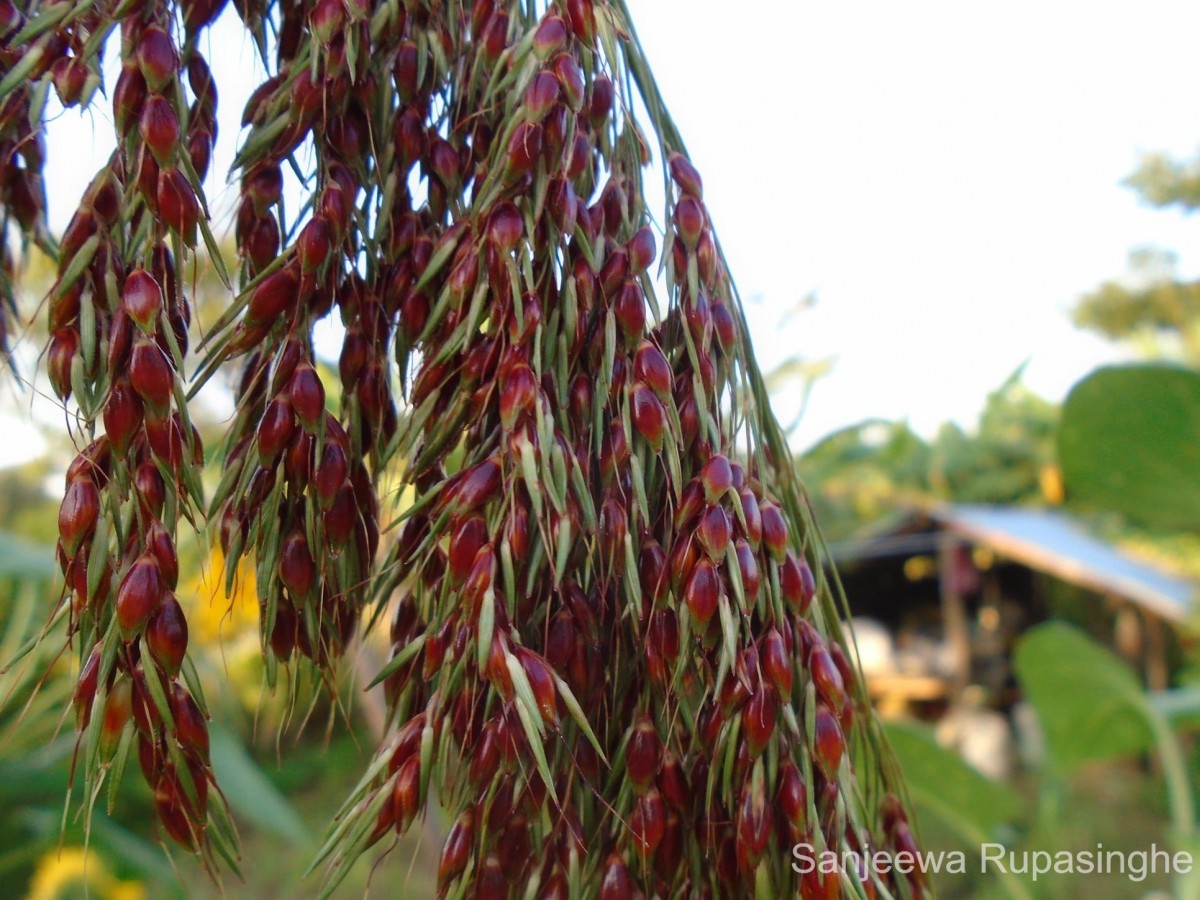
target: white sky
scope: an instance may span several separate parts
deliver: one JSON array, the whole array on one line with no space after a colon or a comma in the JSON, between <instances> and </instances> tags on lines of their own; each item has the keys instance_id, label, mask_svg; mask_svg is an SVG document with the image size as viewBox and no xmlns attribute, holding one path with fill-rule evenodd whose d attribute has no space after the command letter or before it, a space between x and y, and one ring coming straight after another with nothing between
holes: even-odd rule
<instances>
[{"instance_id":1,"label":"white sky","mask_svg":"<svg viewBox=\"0 0 1200 900\"><path fill-rule=\"evenodd\" d=\"M796 441L803 446L840 427L874 416L906 419L924 433L948 417L970 424L989 391L1028 358L1028 384L1055 401L1094 365L1119 357L1115 349L1072 328L1065 313L1082 292L1125 272L1128 249L1153 242L1180 252L1184 273L1193 274L1195 226L1176 214L1144 209L1121 183L1145 150L1190 155L1200 143L1200 118L1194 111L1200 76L1200 4L1146 0L1138 3L1030 2L799 2L717 2L713 0L628 0L638 32L669 107L705 180L706 199L749 312L760 361L768 367L795 353L811 359L836 356L834 371L817 385ZM61 228L111 143L93 149L93 135L109 133L107 106L101 123L67 112L48 133L52 223ZM254 54L227 16L210 40L210 55L221 89L222 128L213 171L223 172L231 157L242 102L230 77L252 63ZM780 327L780 317L811 291L818 305ZM784 393L775 399L780 419L790 420L797 399Z\"/></svg>"},{"instance_id":2,"label":"white sky","mask_svg":"<svg viewBox=\"0 0 1200 900\"><path fill-rule=\"evenodd\" d=\"M986 395L1026 359L1031 387L1060 400L1072 382L1118 351L1072 328L1065 313L1080 293L1125 272L1128 249L1152 241L1177 249L1188 272L1195 227L1178 215L1144 209L1120 182L1136 165L1139 151L1194 152L1200 137L1195 95L1200 82L1200 5L1180 2L1098 3L1068 2L761 2L732 5L711 0L628 0L666 101L705 180L706 198L743 296L750 302L755 341L764 365L796 353L812 358L837 356L836 368L815 390L797 440L805 445L838 427L872 416L906 419L926 432L946 417L972 422ZM775 327L779 312L812 290L819 304L781 330ZM781 419L788 420L788 397L775 398Z\"/></svg>"}]
</instances>

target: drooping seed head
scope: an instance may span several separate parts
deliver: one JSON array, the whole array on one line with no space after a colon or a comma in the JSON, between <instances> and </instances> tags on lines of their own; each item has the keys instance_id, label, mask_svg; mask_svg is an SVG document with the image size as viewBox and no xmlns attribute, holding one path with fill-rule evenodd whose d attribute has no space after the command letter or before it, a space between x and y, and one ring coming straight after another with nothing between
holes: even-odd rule
<instances>
[{"instance_id":1,"label":"drooping seed head","mask_svg":"<svg viewBox=\"0 0 1200 900\"><path fill-rule=\"evenodd\" d=\"M779 573L781 594L785 602L797 613L804 614L811 604L815 593L815 583L812 571L806 560L799 559L788 549L784 555L784 560Z\"/></svg>"},{"instance_id":2,"label":"drooping seed head","mask_svg":"<svg viewBox=\"0 0 1200 900\"><path fill-rule=\"evenodd\" d=\"M182 684L176 681L171 686L169 697L169 704L174 724L176 738L185 749L193 752L198 758L206 763L209 761L210 741L206 718L195 699Z\"/></svg>"},{"instance_id":3,"label":"drooping seed head","mask_svg":"<svg viewBox=\"0 0 1200 900\"><path fill-rule=\"evenodd\" d=\"M167 593L159 607L151 616L146 628L145 636L146 644L152 656L169 676L174 677L179 673L188 643L188 627L182 608L174 594Z\"/></svg>"},{"instance_id":4,"label":"drooping seed head","mask_svg":"<svg viewBox=\"0 0 1200 900\"><path fill-rule=\"evenodd\" d=\"M68 399L72 392L71 375L72 362L79 350L79 333L72 328L64 328L55 332L50 341L47 352L47 372L56 394L64 401Z\"/></svg>"},{"instance_id":5,"label":"drooping seed head","mask_svg":"<svg viewBox=\"0 0 1200 900\"><path fill-rule=\"evenodd\" d=\"M583 74L577 62L569 53L560 53L553 62L553 72L557 78L568 107L574 112L579 113L583 107L586 96L586 86Z\"/></svg>"},{"instance_id":6,"label":"drooping seed head","mask_svg":"<svg viewBox=\"0 0 1200 900\"><path fill-rule=\"evenodd\" d=\"M73 702L76 713L77 729L81 732L85 730L90 722L93 705L98 688L99 672L102 654L102 645L97 643L81 668L73 694Z\"/></svg>"},{"instance_id":7,"label":"drooping seed head","mask_svg":"<svg viewBox=\"0 0 1200 900\"><path fill-rule=\"evenodd\" d=\"M761 585L761 575L756 555L746 540L738 539L735 545L735 551L747 607L743 612L750 613L755 606Z\"/></svg>"},{"instance_id":8,"label":"drooping seed head","mask_svg":"<svg viewBox=\"0 0 1200 900\"><path fill-rule=\"evenodd\" d=\"M628 513L625 506L616 492L610 492L606 497L599 512L598 523L598 533L601 558L611 572L615 566L623 568L625 539L628 533Z\"/></svg>"},{"instance_id":9,"label":"drooping seed head","mask_svg":"<svg viewBox=\"0 0 1200 900\"><path fill-rule=\"evenodd\" d=\"M306 360L297 365L290 382L289 393L292 408L303 429L310 434L316 434L325 412L325 391L319 375L313 365Z\"/></svg>"},{"instance_id":10,"label":"drooping seed head","mask_svg":"<svg viewBox=\"0 0 1200 900\"><path fill-rule=\"evenodd\" d=\"M333 232L323 215L313 216L302 230L296 241L297 252L302 274L313 274L322 269L330 257L333 245Z\"/></svg>"},{"instance_id":11,"label":"drooping seed head","mask_svg":"<svg viewBox=\"0 0 1200 900\"><path fill-rule=\"evenodd\" d=\"M506 431L512 431L521 415L532 411L538 393L538 387L536 377L528 365L522 363L511 368L501 382L499 403L501 422Z\"/></svg>"},{"instance_id":12,"label":"drooping seed head","mask_svg":"<svg viewBox=\"0 0 1200 900\"><path fill-rule=\"evenodd\" d=\"M659 789L652 787L638 799L629 820L629 827L634 847L643 858L653 857L664 837L666 822L666 807Z\"/></svg>"},{"instance_id":13,"label":"drooping seed head","mask_svg":"<svg viewBox=\"0 0 1200 900\"><path fill-rule=\"evenodd\" d=\"M714 333L723 353L728 356L732 356L736 348L737 330L735 319L727 304L722 301L714 301L710 306L710 312L712 320Z\"/></svg>"},{"instance_id":14,"label":"drooping seed head","mask_svg":"<svg viewBox=\"0 0 1200 900\"><path fill-rule=\"evenodd\" d=\"M177 113L169 100L163 96L152 96L144 103L139 121L139 132L142 139L160 166L165 166L173 160L179 145L181 129Z\"/></svg>"},{"instance_id":15,"label":"drooping seed head","mask_svg":"<svg viewBox=\"0 0 1200 900\"><path fill-rule=\"evenodd\" d=\"M514 177L531 172L542 151L543 129L540 123L526 121L517 126L512 135L507 148L506 169Z\"/></svg>"},{"instance_id":16,"label":"drooping seed head","mask_svg":"<svg viewBox=\"0 0 1200 900\"><path fill-rule=\"evenodd\" d=\"M772 502L764 500L759 505L762 534L762 539L772 559L777 563L784 563L788 550L788 529L780 508Z\"/></svg>"},{"instance_id":17,"label":"drooping seed head","mask_svg":"<svg viewBox=\"0 0 1200 900\"><path fill-rule=\"evenodd\" d=\"M56 61L52 69L52 83L64 108L69 108L79 103L87 84L89 73L87 66L81 59L63 57Z\"/></svg>"},{"instance_id":18,"label":"drooping seed head","mask_svg":"<svg viewBox=\"0 0 1200 900\"><path fill-rule=\"evenodd\" d=\"M617 294L613 309L617 323L621 329L629 346L636 346L645 333L646 319L646 305L644 295L640 286L636 281L631 279L625 281Z\"/></svg>"},{"instance_id":19,"label":"drooping seed head","mask_svg":"<svg viewBox=\"0 0 1200 900\"><path fill-rule=\"evenodd\" d=\"M146 83L153 92L161 92L175 76L179 65L179 58L170 36L160 26L152 25L143 30L137 45L136 54L138 66Z\"/></svg>"},{"instance_id":20,"label":"drooping seed head","mask_svg":"<svg viewBox=\"0 0 1200 900\"><path fill-rule=\"evenodd\" d=\"M760 655L764 675L786 702L791 696L794 675L792 661L786 649L782 635L775 627L771 627L763 638L762 649Z\"/></svg>"},{"instance_id":21,"label":"drooping seed head","mask_svg":"<svg viewBox=\"0 0 1200 900\"><path fill-rule=\"evenodd\" d=\"M778 784L776 804L788 823L795 829L794 835L802 830L807 816L807 792L804 781L799 769L793 761L787 760L780 766L777 778Z\"/></svg>"},{"instance_id":22,"label":"drooping seed head","mask_svg":"<svg viewBox=\"0 0 1200 900\"><path fill-rule=\"evenodd\" d=\"M535 75L526 88L524 99L526 114L532 121L541 121L558 100L560 92L559 81L555 74L549 71L543 71Z\"/></svg>"},{"instance_id":23,"label":"drooping seed head","mask_svg":"<svg viewBox=\"0 0 1200 900\"><path fill-rule=\"evenodd\" d=\"M653 229L647 225L639 229L625 245L628 259L629 271L631 275L639 275L646 271L654 260L656 249L656 242Z\"/></svg>"},{"instance_id":24,"label":"drooping seed head","mask_svg":"<svg viewBox=\"0 0 1200 900\"><path fill-rule=\"evenodd\" d=\"M510 882L505 874L499 857L496 852L492 850L480 866L475 878L475 900L506 900L510 895Z\"/></svg>"},{"instance_id":25,"label":"drooping seed head","mask_svg":"<svg viewBox=\"0 0 1200 900\"><path fill-rule=\"evenodd\" d=\"M174 543L162 522L153 520L147 530L144 539L145 550L153 555L158 563L160 573L167 590L174 590L178 584L179 565Z\"/></svg>"},{"instance_id":26,"label":"drooping seed head","mask_svg":"<svg viewBox=\"0 0 1200 900\"><path fill-rule=\"evenodd\" d=\"M488 239L499 254L506 255L512 252L517 246L524 232L524 221L517 207L510 201L506 200L497 205L491 212L488 222Z\"/></svg>"},{"instance_id":27,"label":"drooping seed head","mask_svg":"<svg viewBox=\"0 0 1200 900\"><path fill-rule=\"evenodd\" d=\"M626 750L626 766L629 777L636 788L644 789L651 783L661 769L663 748L661 740L653 722L648 715L641 714L635 722Z\"/></svg>"},{"instance_id":28,"label":"drooping seed head","mask_svg":"<svg viewBox=\"0 0 1200 900\"><path fill-rule=\"evenodd\" d=\"M689 249L694 249L704 229L705 217L702 204L693 197L685 196L677 204L675 208L675 222L684 245Z\"/></svg>"},{"instance_id":29,"label":"drooping seed head","mask_svg":"<svg viewBox=\"0 0 1200 900\"><path fill-rule=\"evenodd\" d=\"M672 152L669 159L669 167L671 176L683 194L698 200L703 198L703 186L701 176L689 159L681 154Z\"/></svg>"},{"instance_id":30,"label":"drooping seed head","mask_svg":"<svg viewBox=\"0 0 1200 900\"><path fill-rule=\"evenodd\" d=\"M277 659L285 662L291 659L297 642L299 623L297 612L293 604L285 598L281 598L276 607L275 619L270 631L269 640L271 648Z\"/></svg>"},{"instance_id":31,"label":"drooping seed head","mask_svg":"<svg viewBox=\"0 0 1200 900\"><path fill-rule=\"evenodd\" d=\"M523 647L517 647L517 657L528 680L540 713L545 723L556 729L559 723L558 695L550 667L543 658Z\"/></svg>"},{"instance_id":32,"label":"drooping seed head","mask_svg":"<svg viewBox=\"0 0 1200 900\"><path fill-rule=\"evenodd\" d=\"M462 874L466 867L475 843L475 814L472 806L463 811L450 829L442 849L438 869L438 881L439 889L443 889Z\"/></svg>"},{"instance_id":33,"label":"drooping seed head","mask_svg":"<svg viewBox=\"0 0 1200 900\"><path fill-rule=\"evenodd\" d=\"M742 731L747 741L749 752L752 757L758 756L766 747L774 733L778 714L778 703L772 688L761 683L751 694L742 711Z\"/></svg>"},{"instance_id":34,"label":"drooping seed head","mask_svg":"<svg viewBox=\"0 0 1200 900\"><path fill-rule=\"evenodd\" d=\"M393 789L393 806L396 829L398 834L405 833L419 811L420 789L420 755L413 755L402 765L397 773Z\"/></svg>"},{"instance_id":35,"label":"drooping seed head","mask_svg":"<svg viewBox=\"0 0 1200 900\"><path fill-rule=\"evenodd\" d=\"M475 510L493 498L499 490L502 480L502 472L499 464L493 457L479 463L462 473L452 488L447 488L444 494L445 500L445 507L451 515L463 515Z\"/></svg>"},{"instance_id":36,"label":"drooping seed head","mask_svg":"<svg viewBox=\"0 0 1200 900\"><path fill-rule=\"evenodd\" d=\"M100 505L99 492L95 483L91 479L82 477L73 480L69 483L59 510L58 521L60 541L68 556L74 556L78 548L93 535L99 517Z\"/></svg>"},{"instance_id":37,"label":"drooping seed head","mask_svg":"<svg viewBox=\"0 0 1200 900\"><path fill-rule=\"evenodd\" d=\"M288 535L283 544L279 561L279 569L280 579L287 588L292 597L298 599L307 597L316 579L316 567L306 539L302 531L297 530Z\"/></svg>"},{"instance_id":38,"label":"drooping seed head","mask_svg":"<svg viewBox=\"0 0 1200 900\"><path fill-rule=\"evenodd\" d=\"M810 653L808 663L809 672L815 686L818 698L835 713L840 713L846 704L847 697L842 676L829 652L823 643L813 647Z\"/></svg>"},{"instance_id":39,"label":"drooping seed head","mask_svg":"<svg viewBox=\"0 0 1200 900\"><path fill-rule=\"evenodd\" d=\"M184 22L189 35L193 35L213 22L226 6L227 0L184 0L181 4L184 15ZM190 78L194 91L196 88L196 78Z\"/></svg>"},{"instance_id":40,"label":"drooping seed head","mask_svg":"<svg viewBox=\"0 0 1200 900\"><path fill-rule=\"evenodd\" d=\"M818 704L815 720L813 740L813 755L818 768L827 781L836 782L838 772L845 749L845 739L836 717L825 704Z\"/></svg>"},{"instance_id":41,"label":"drooping seed head","mask_svg":"<svg viewBox=\"0 0 1200 900\"><path fill-rule=\"evenodd\" d=\"M706 500L709 504L714 504L719 502L732 485L733 476L729 460L724 455L718 454L711 457L701 470L700 476Z\"/></svg>"},{"instance_id":42,"label":"drooping seed head","mask_svg":"<svg viewBox=\"0 0 1200 900\"><path fill-rule=\"evenodd\" d=\"M614 852L607 857L602 870L598 896L598 900L633 900L637 895L635 884L627 866L619 853Z\"/></svg>"},{"instance_id":43,"label":"drooping seed head","mask_svg":"<svg viewBox=\"0 0 1200 900\"><path fill-rule=\"evenodd\" d=\"M736 819L736 840L737 866L743 877L752 877L754 871L767 848L771 830L771 812L768 805L764 778L759 768L744 785L739 800Z\"/></svg>"},{"instance_id":44,"label":"drooping seed head","mask_svg":"<svg viewBox=\"0 0 1200 900\"><path fill-rule=\"evenodd\" d=\"M125 63L113 91L112 100L114 119L118 133L124 136L139 121L147 92L147 85L138 65L131 63Z\"/></svg>"},{"instance_id":45,"label":"drooping seed head","mask_svg":"<svg viewBox=\"0 0 1200 900\"><path fill-rule=\"evenodd\" d=\"M644 595L655 606L660 605L666 596L669 585L666 554L662 546L652 538L647 538L641 545L639 561L639 580Z\"/></svg>"},{"instance_id":46,"label":"drooping seed head","mask_svg":"<svg viewBox=\"0 0 1200 900\"><path fill-rule=\"evenodd\" d=\"M763 527L760 507L756 496L749 488L743 487L739 493L743 515L745 536L751 550L757 552L761 544L762 539Z\"/></svg>"},{"instance_id":47,"label":"drooping seed head","mask_svg":"<svg viewBox=\"0 0 1200 900\"><path fill-rule=\"evenodd\" d=\"M178 413L162 416L156 415L153 410L148 410L144 419L144 430L146 443L154 457L166 465L172 471L177 473L180 466L185 462L185 452L182 426Z\"/></svg>"},{"instance_id":48,"label":"drooping seed head","mask_svg":"<svg viewBox=\"0 0 1200 900\"><path fill-rule=\"evenodd\" d=\"M117 680L109 690L105 702L101 724L100 745L101 756L106 758L111 756L132 716L132 685L130 679L126 677Z\"/></svg>"},{"instance_id":49,"label":"drooping seed head","mask_svg":"<svg viewBox=\"0 0 1200 900\"><path fill-rule=\"evenodd\" d=\"M281 394L273 398L267 405L257 428L256 437L260 465L266 468L270 468L292 439L295 428L295 416L289 395Z\"/></svg>"},{"instance_id":50,"label":"drooping seed head","mask_svg":"<svg viewBox=\"0 0 1200 900\"><path fill-rule=\"evenodd\" d=\"M654 647L655 651L667 666L671 666L678 657L680 650L680 640L677 617L674 611L667 607L655 611L651 614L647 636L647 644Z\"/></svg>"},{"instance_id":51,"label":"drooping seed head","mask_svg":"<svg viewBox=\"0 0 1200 900\"><path fill-rule=\"evenodd\" d=\"M555 54L562 51L566 46L568 35L566 24L562 18L555 13L544 17L534 34L533 45L534 51L539 60L545 61Z\"/></svg>"},{"instance_id":52,"label":"drooping seed head","mask_svg":"<svg viewBox=\"0 0 1200 900\"><path fill-rule=\"evenodd\" d=\"M457 586L463 583L470 572L479 551L487 542L489 538L486 522L482 515L474 514L464 518L454 529L451 535L448 550L447 570L451 586Z\"/></svg>"},{"instance_id":53,"label":"drooping seed head","mask_svg":"<svg viewBox=\"0 0 1200 900\"><path fill-rule=\"evenodd\" d=\"M310 15L311 26L313 35L322 47L327 47L333 42L334 38L340 35L345 24L346 11L342 0L320 0L313 9Z\"/></svg>"},{"instance_id":54,"label":"drooping seed head","mask_svg":"<svg viewBox=\"0 0 1200 900\"><path fill-rule=\"evenodd\" d=\"M649 386L640 381L635 381L630 392L630 418L635 429L656 453L662 448L666 423L666 412L661 402Z\"/></svg>"},{"instance_id":55,"label":"drooping seed head","mask_svg":"<svg viewBox=\"0 0 1200 900\"><path fill-rule=\"evenodd\" d=\"M156 467L152 462L147 461L139 465L134 475L134 490L138 498L140 507L148 515L155 518L161 516L165 501L165 486L163 480Z\"/></svg>"},{"instance_id":56,"label":"drooping seed head","mask_svg":"<svg viewBox=\"0 0 1200 900\"><path fill-rule=\"evenodd\" d=\"M186 246L193 247L196 241L196 231L200 214L200 207L194 190L182 172L174 168L163 168L158 175L157 186L157 200L159 216L162 222L179 235Z\"/></svg>"},{"instance_id":57,"label":"drooping seed head","mask_svg":"<svg viewBox=\"0 0 1200 900\"><path fill-rule=\"evenodd\" d=\"M349 473L349 468L346 454L339 443L330 442L325 444L315 473L314 484L318 500L322 507L327 509L333 504Z\"/></svg>"},{"instance_id":58,"label":"drooping seed head","mask_svg":"<svg viewBox=\"0 0 1200 900\"><path fill-rule=\"evenodd\" d=\"M117 620L122 636L129 642L142 632L153 613L157 610L162 600L164 588L157 560L153 555L147 552L138 557L124 576L118 590L115 605Z\"/></svg>"},{"instance_id":59,"label":"drooping seed head","mask_svg":"<svg viewBox=\"0 0 1200 900\"><path fill-rule=\"evenodd\" d=\"M713 563L708 558L702 558L695 564L684 592L684 599L700 633L704 631L717 609L721 592L720 578Z\"/></svg>"},{"instance_id":60,"label":"drooping seed head","mask_svg":"<svg viewBox=\"0 0 1200 900\"><path fill-rule=\"evenodd\" d=\"M718 502L708 506L701 518L696 531L696 536L709 559L719 564L725 557L732 531L730 520L727 512Z\"/></svg>"},{"instance_id":61,"label":"drooping seed head","mask_svg":"<svg viewBox=\"0 0 1200 900\"><path fill-rule=\"evenodd\" d=\"M144 334L151 336L156 333L159 314L163 309L163 292L158 283L148 271L138 268L129 273L122 288L121 303L130 318Z\"/></svg>"}]
</instances>

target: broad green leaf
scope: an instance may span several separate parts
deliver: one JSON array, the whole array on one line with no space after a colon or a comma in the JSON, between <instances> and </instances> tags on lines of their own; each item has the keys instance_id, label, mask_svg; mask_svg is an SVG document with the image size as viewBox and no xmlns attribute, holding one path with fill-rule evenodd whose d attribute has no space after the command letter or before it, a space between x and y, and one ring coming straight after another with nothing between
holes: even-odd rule
<instances>
[{"instance_id":1,"label":"broad green leaf","mask_svg":"<svg viewBox=\"0 0 1200 900\"><path fill-rule=\"evenodd\" d=\"M959 755L939 745L930 729L915 723L895 722L886 725L888 740L904 773L910 794L919 810L936 816L970 842L979 834L993 836L997 827L1014 819L1020 810L1020 801L1007 785L990 780L963 760Z\"/></svg>"},{"instance_id":2,"label":"broad green leaf","mask_svg":"<svg viewBox=\"0 0 1200 900\"><path fill-rule=\"evenodd\" d=\"M1200 530L1200 382L1200 372L1167 365L1137 365L1101 368L1074 386L1064 404L1059 434L1059 452L1065 485L1070 497L1119 513L1146 524L1169 529Z\"/></svg>"},{"instance_id":3,"label":"broad green leaf","mask_svg":"<svg viewBox=\"0 0 1200 900\"><path fill-rule=\"evenodd\" d=\"M213 727L210 735L212 768L230 806L236 813L259 829L306 846L311 842L311 836L296 811L264 774L248 753L237 737L222 729Z\"/></svg>"},{"instance_id":4,"label":"broad green leaf","mask_svg":"<svg viewBox=\"0 0 1200 900\"><path fill-rule=\"evenodd\" d=\"M1136 675L1117 657L1072 626L1052 621L1028 631L1017 647L1014 666L1025 696L1032 704L1044 732L1051 763L1066 773L1087 762L1143 752L1156 744L1148 721L1153 714Z\"/></svg>"}]
</instances>

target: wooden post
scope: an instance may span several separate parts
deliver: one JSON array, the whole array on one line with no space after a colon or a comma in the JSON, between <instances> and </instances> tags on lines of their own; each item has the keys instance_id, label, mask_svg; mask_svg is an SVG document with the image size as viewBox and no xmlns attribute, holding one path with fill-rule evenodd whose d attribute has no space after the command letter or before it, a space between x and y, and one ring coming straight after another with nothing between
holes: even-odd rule
<instances>
[{"instance_id":1,"label":"wooden post","mask_svg":"<svg viewBox=\"0 0 1200 900\"><path fill-rule=\"evenodd\" d=\"M1143 615L1146 651L1145 672L1147 688L1151 691L1161 691L1169 688L1169 670L1166 655L1166 637L1162 621L1157 617L1149 613Z\"/></svg>"},{"instance_id":2,"label":"wooden post","mask_svg":"<svg viewBox=\"0 0 1200 900\"><path fill-rule=\"evenodd\" d=\"M1110 604L1115 607L1114 642L1118 652L1133 668L1138 669L1143 668L1145 644L1141 617L1132 605L1110 597Z\"/></svg>"},{"instance_id":3,"label":"wooden post","mask_svg":"<svg viewBox=\"0 0 1200 900\"><path fill-rule=\"evenodd\" d=\"M951 701L957 701L970 683L971 653L970 631L964 599L959 592L957 580L954 576L954 551L959 543L952 535L944 532L938 537L939 587L945 636L953 657L953 670L950 688Z\"/></svg>"}]
</instances>

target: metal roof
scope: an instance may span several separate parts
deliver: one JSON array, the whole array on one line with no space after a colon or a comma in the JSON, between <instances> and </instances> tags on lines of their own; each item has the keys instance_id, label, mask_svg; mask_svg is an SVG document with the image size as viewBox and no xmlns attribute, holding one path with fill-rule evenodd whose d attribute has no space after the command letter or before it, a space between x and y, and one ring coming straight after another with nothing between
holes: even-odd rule
<instances>
[{"instance_id":1,"label":"metal roof","mask_svg":"<svg viewBox=\"0 0 1200 900\"><path fill-rule=\"evenodd\" d=\"M1111 544L1093 536L1067 514L1057 510L1017 507L974 505L945 505L930 508L923 515L970 543L986 546L1008 559L1097 592L1122 596L1143 606L1162 618L1179 623L1189 618L1195 611L1198 589L1194 583L1136 559ZM866 558L926 552L936 546L932 533L912 534L912 517L907 525L870 538L830 549L839 564Z\"/></svg>"}]
</instances>

